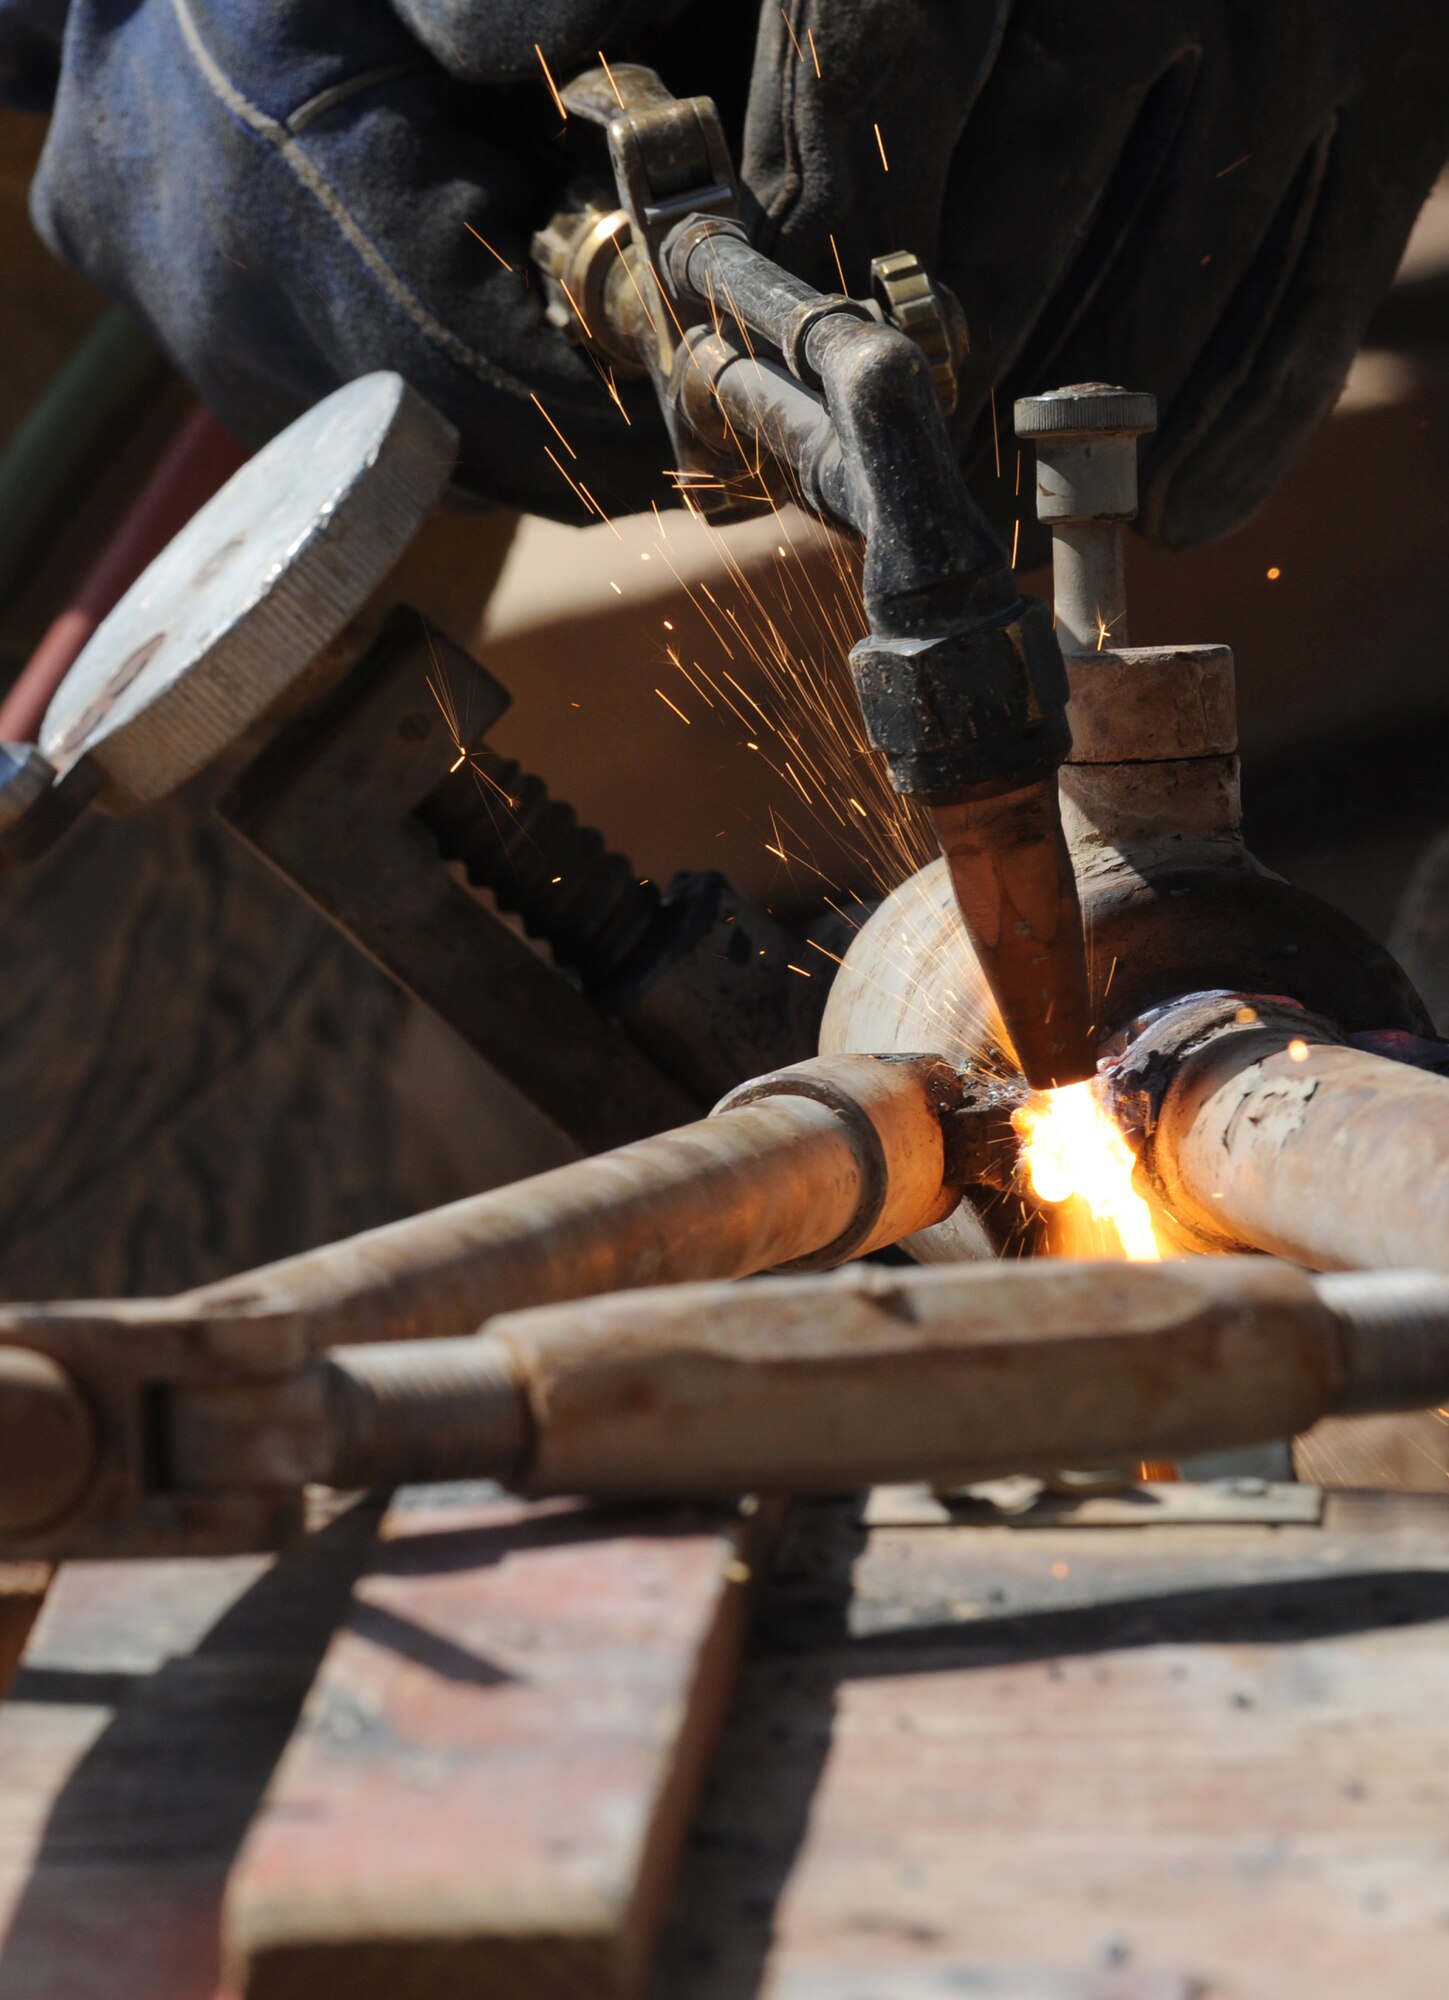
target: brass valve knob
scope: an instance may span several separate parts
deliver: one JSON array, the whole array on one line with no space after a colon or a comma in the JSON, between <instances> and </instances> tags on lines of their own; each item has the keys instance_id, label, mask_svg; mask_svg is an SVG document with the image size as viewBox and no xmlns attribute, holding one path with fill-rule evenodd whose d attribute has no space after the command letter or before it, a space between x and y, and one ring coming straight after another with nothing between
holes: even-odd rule
<instances>
[{"instance_id":1,"label":"brass valve knob","mask_svg":"<svg viewBox=\"0 0 1449 2000\"><path fill-rule=\"evenodd\" d=\"M871 260L872 294L887 322L916 343L930 364L937 395L944 413L950 416L957 404L957 360L970 349L964 312L953 294L934 284L915 255L908 251L897 251Z\"/></svg>"},{"instance_id":2,"label":"brass valve knob","mask_svg":"<svg viewBox=\"0 0 1449 2000\"><path fill-rule=\"evenodd\" d=\"M606 210L592 205L584 210L560 212L532 238L531 257L542 278L547 319L572 343L590 349L630 376L645 373L643 354L648 309L638 279L627 267L634 256L630 220L623 209Z\"/></svg>"}]
</instances>

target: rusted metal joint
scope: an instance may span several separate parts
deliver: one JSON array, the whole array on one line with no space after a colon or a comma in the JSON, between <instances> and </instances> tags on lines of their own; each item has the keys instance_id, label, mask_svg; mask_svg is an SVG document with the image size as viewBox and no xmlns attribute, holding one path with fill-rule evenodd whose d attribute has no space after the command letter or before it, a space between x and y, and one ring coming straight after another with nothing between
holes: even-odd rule
<instances>
[{"instance_id":1,"label":"rusted metal joint","mask_svg":"<svg viewBox=\"0 0 1449 2000\"><path fill-rule=\"evenodd\" d=\"M1192 1247L1204 1250L1257 1248L1318 1270L1401 1267L1449 1271L1449 1078L1351 1045L1337 1025L1281 996L1213 992L1191 995L1153 1011L1129 1028L1104 1066L1107 1105L1140 1147L1139 1173Z\"/></svg>"},{"instance_id":2,"label":"rusted metal joint","mask_svg":"<svg viewBox=\"0 0 1449 2000\"><path fill-rule=\"evenodd\" d=\"M0 1312L0 1556L199 1554L272 1546L297 1530L304 1484L510 1474L523 1450L512 1393L469 1335L497 1313L629 1287L835 1265L934 1226L956 1208L970 1153L959 1128L970 1086L947 1061L924 1057L820 1059L756 1079L695 1124L171 1300L19 1306ZM361 1343L404 1346L374 1362L358 1355Z\"/></svg>"},{"instance_id":3,"label":"rusted metal joint","mask_svg":"<svg viewBox=\"0 0 1449 2000\"><path fill-rule=\"evenodd\" d=\"M1117 1123L1138 1149L1148 1147L1155 1132L1164 1098L1184 1062L1226 1035L1272 1037L1276 1047L1285 1034L1292 1039L1341 1043L1345 1038L1326 1020L1287 996L1216 990L1186 995L1170 1003L1147 1010L1119 1030L1104 1045L1100 1066L1105 1100Z\"/></svg>"}]
</instances>

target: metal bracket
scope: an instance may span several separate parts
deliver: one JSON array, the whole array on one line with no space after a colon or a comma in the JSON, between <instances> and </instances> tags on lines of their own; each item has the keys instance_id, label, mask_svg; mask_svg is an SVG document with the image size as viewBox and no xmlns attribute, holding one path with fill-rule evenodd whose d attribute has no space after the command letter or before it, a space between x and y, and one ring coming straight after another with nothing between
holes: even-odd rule
<instances>
[{"instance_id":1,"label":"metal bracket","mask_svg":"<svg viewBox=\"0 0 1449 2000\"><path fill-rule=\"evenodd\" d=\"M56 1363L93 1414L97 1455L82 1497L56 1525L3 1535L5 1560L103 1559L147 1555L187 1556L241 1553L281 1546L300 1532L303 1522L302 1484L178 1486L172 1480L171 1443L177 1410L189 1391L247 1391L253 1410L265 1417L271 1403L282 1400L313 1352L303 1318L287 1311L233 1312L209 1322L178 1303L145 1301L20 1307L0 1313L0 1353L16 1350L44 1355Z\"/></svg>"},{"instance_id":2,"label":"metal bracket","mask_svg":"<svg viewBox=\"0 0 1449 2000\"><path fill-rule=\"evenodd\" d=\"M426 626L417 612L402 606L390 616L376 642L324 704L273 741L218 806L223 819L346 935L457 1032L582 1149L598 1151L688 1120L697 1108L615 1025L452 876L413 813L508 707L508 693L477 661ZM468 724L457 741L441 700Z\"/></svg>"},{"instance_id":3,"label":"metal bracket","mask_svg":"<svg viewBox=\"0 0 1449 2000\"><path fill-rule=\"evenodd\" d=\"M704 305L673 296L662 281L660 254L665 238L682 219L697 214L737 219L740 201L729 150L714 101L704 95L676 100L653 70L630 63L588 71L565 85L562 98L569 113L605 128L611 164L634 244L643 253L632 268L643 293L651 329L645 357L669 431L681 483L690 485L692 501L703 512L718 513L728 507L728 496L719 490L715 460L683 421L668 390L676 355L690 327L706 321Z\"/></svg>"}]
</instances>

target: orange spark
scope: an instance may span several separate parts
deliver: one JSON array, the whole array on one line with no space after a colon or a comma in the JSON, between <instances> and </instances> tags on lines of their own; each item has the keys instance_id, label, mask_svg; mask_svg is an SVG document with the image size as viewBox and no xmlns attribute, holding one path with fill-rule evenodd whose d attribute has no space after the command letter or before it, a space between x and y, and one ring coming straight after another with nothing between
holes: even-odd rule
<instances>
[{"instance_id":1,"label":"orange spark","mask_svg":"<svg viewBox=\"0 0 1449 2000\"><path fill-rule=\"evenodd\" d=\"M676 714L682 722L689 726L690 720L662 690L656 687L654 691L665 704L669 708Z\"/></svg>"},{"instance_id":2,"label":"orange spark","mask_svg":"<svg viewBox=\"0 0 1449 2000\"><path fill-rule=\"evenodd\" d=\"M515 267L465 218L464 227L496 258L506 271L513 272Z\"/></svg>"},{"instance_id":3,"label":"orange spark","mask_svg":"<svg viewBox=\"0 0 1449 2000\"><path fill-rule=\"evenodd\" d=\"M547 411L536 392L530 391L530 398L570 455L571 459L577 460L577 453L570 444L555 421Z\"/></svg>"},{"instance_id":4,"label":"orange spark","mask_svg":"<svg viewBox=\"0 0 1449 2000\"><path fill-rule=\"evenodd\" d=\"M560 274L558 282L585 335L589 339L593 338L591 330L586 318L564 279Z\"/></svg>"},{"instance_id":5,"label":"orange spark","mask_svg":"<svg viewBox=\"0 0 1449 2000\"><path fill-rule=\"evenodd\" d=\"M1307 1042L1300 1038L1294 1038L1287 1044L1287 1054L1294 1063L1305 1063L1309 1058L1310 1051Z\"/></svg>"},{"instance_id":6,"label":"orange spark","mask_svg":"<svg viewBox=\"0 0 1449 2000\"><path fill-rule=\"evenodd\" d=\"M606 58L601 50L597 52L607 79L621 111L626 109L624 100Z\"/></svg>"},{"instance_id":7,"label":"orange spark","mask_svg":"<svg viewBox=\"0 0 1449 2000\"><path fill-rule=\"evenodd\" d=\"M877 121L873 126L884 171L889 172L889 164L879 124Z\"/></svg>"},{"instance_id":8,"label":"orange spark","mask_svg":"<svg viewBox=\"0 0 1449 2000\"><path fill-rule=\"evenodd\" d=\"M559 92L540 45L536 42L534 46L546 83L560 116L566 120L568 115L566 107Z\"/></svg>"},{"instance_id":9,"label":"orange spark","mask_svg":"<svg viewBox=\"0 0 1449 2000\"><path fill-rule=\"evenodd\" d=\"M619 392L616 381L613 368L609 367L602 377L611 398L628 427L632 427L632 420Z\"/></svg>"},{"instance_id":10,"label":"orange spark","mask_svg":"<svg viewBox=\"0 0 1449 2000\"><path fill-rule=\"evenodd\" d=\"M783 21L793 50L797 60L804 62L804 53L800 45L786 9L782 3L779 9Z\"/></svg>"},{"instance_id":11,"label":"orange spark","mask_svg":"<svg viewBox=\"0 0 1449 2000\"><path fill-rule=\"evenodd\" d=\"M1274 581L1278 580L1281 575L1281 570L1279 566L1275 565L1269 567L1266 572L1267 580Z\"/></svg>"},{"instance_id":12,"label":"orange spark","mask_svg":"<svg viewBox=\"0 0 1449 2000\"><path fill-rule=\"evenodd\" d=\"M807 40L815 73L818 80L821 76L821 69L812 28L807 27Z\"/></svg>"},{"instance_id":13,"label":"orange spark","mask_svg":"<svg viewBox=\"0 0 1449 2000\"><path fill-rule=\"evenodd\" d=\"M833 233L828 233L828 238L838 274L842 294L848 295L849 289L844 273L842 260Z\"/></svg>"}]
</instances>

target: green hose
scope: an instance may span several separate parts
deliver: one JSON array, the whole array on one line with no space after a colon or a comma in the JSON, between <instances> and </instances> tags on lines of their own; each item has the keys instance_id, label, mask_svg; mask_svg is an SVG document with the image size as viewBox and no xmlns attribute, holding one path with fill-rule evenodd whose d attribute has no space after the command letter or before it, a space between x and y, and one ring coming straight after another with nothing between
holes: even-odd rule
<instances>
[{"instance_id":1,"label":"green hose","mask_svg":"<svg viewBox=\"0 0 1449 2000\"><path fill-rule=\"evenodd\" d=\"M169 364L151 337L125 310L115 306L104 312L40 395L0 453L0 611L13 599L106 461L166 379Z\"/></svg>"}]
</instances>

